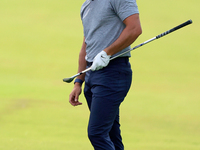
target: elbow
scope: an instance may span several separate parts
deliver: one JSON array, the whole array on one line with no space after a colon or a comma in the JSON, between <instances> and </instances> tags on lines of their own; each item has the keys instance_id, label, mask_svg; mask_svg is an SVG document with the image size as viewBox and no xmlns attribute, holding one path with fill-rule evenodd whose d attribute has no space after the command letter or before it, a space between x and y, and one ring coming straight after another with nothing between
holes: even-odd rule
<instances>
[{"instance_id":1,"label":"elbow","mask_svg":"<svg viewBox=\"0 0 200 150\"><path fill-rule=\"evenodd\" d=\"M138 38L142 33L142 28L140 27L135 31L135 34Z\"/></svg>"},{"instance_id":2,"label":"elbow","mask_svg":"<svg viewBox=\"0 0 200 150\"><path fill-rule=\"evenodd\" d=\"M128 28L128 32L131 38L136 39L142 34L142 29L140 25L139 25L135 27L132 27Z\"/></svg>"},{"instance_id":3,"label":"elbow","mask_svg":"<svg viewBox=\"0 0 200 150\"><path fill-rule=\"evenodd\" d=\"M134 42L142 33L142 29L140 28L136 28L138 29L132 29L134 30L130 31L129 32L130 37L128 37L134 41L131 42Z\"/></svg>"},{"instance_id":4,"label":"elbow","mask_svg":"<svg viewBox=\"0 0 200 150\"><path fill-rule=\"evenodd\" d=\"M142 34L142 28L140 27L139 35L138 36Z\"/></svg>"}]
</instances>

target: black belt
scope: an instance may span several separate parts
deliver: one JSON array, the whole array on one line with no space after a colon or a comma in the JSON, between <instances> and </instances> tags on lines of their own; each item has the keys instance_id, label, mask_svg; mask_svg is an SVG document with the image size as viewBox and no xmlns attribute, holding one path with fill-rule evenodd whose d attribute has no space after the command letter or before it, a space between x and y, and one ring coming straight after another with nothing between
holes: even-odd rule
<instances>
[{"instance_id":1,"label":"black belt","mask_svg":"<svg viewBox=\"0 0 200 150\"><path fill-rule=\"evenodd\" d=\"M110 61L109 64L116 63L123 63L121 62L127 63L129 61L129 57L128 56L126 57L118 57ZM90 67L91 66L93 62L88 62L87 60L87 66Z\"/></svg>"}]
</instances>

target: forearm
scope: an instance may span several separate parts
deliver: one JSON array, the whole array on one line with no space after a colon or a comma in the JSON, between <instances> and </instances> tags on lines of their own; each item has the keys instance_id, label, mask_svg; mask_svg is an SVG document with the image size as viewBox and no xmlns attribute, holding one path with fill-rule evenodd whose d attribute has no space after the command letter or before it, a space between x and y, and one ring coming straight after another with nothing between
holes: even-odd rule
<instances>
[{"instance_id":1,"label":"forearm","mask_svg":"<svg viewBox=\"0 0 200 150\"><path fill-rule=\"evenodd\" d=\"M82 84L78 82L75 82L74 88L73 89L69 97L69 101L71 105L75 106L80 105L82 105L81 101L80 103L78 99L79 99L79 95L81 94L82 90L81 86ZM86 54L86 50L85 37L83 41L83 42L79 55L79 61L78 61L79 63L78 72L82 72L81 71L86 69L86 62L85 58ZM86 74L83 74L79 76L78 75L77 79L82 79L80 80L84 81L85 75Z\"/></svg>"},{"instance_id":2,"label":"forearm","mask_svg":"<svg viewBox=\"0 0 200 150\"><path fill-rule=\"evenodd\" d=\"M112 44L104 50L107 54L107 55L111 55L111 56L115 54L120 51L129 46L137 39L138 35L136 34L132 34L131 32L135 33L133 32L135 31L130 31L129 29L125 28L118 39Z\"/></svg>"},{"instance_id":3,"label":"forearm","mask_svg":"<svg viewBox=\"0 0 200 150\"><path fill-rule=\"evenodd\" d=\"M86 53L86 49L85 38L84 38L81 50L79 54L79 64L78 62L79 66L78 69L78 73L86 69L87 64L85 59ZM77 77L77 78L82 80L83 81L84 81L85 75L86 74L83 74Z\"/></svg>"},{"instance_id":4,"label":"forearm","mask_svg":"<svg viewBox=\"0 0 200 150\"><path fill-rule=\"evenodd\" d=\"M124 22L126 25L125 29L122 32L118 39L108 47L105 49L104 50L107 54L112 56L113 55L127 47L131 45L138 37L142 32L141 25L140 27L139 15L137 14L138 15L134 15L129 18L127 18Z\"/></svg>"}]
</instances>

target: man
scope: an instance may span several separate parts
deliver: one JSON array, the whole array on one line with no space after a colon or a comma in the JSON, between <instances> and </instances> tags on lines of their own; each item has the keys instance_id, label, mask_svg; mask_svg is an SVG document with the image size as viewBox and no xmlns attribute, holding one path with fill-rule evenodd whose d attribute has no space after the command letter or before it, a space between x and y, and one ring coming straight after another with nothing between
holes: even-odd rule
<instances>
[{"instance_id":1,"label":"man","mask_svg":"<svg viewBox=\"0 0 200 150\"><path fill-rule=\"evenodd\" d=\"M92 71L90 71L76 78L73 89L69 98L69 102L74 106L83 104L78 99L82 91L81 86L85 80L84 96L85 95L90 112L90 117L88 127L88 136L95 150L123 150L124 147L122 142L119 119L119 108L121 103L124 99L129 90L132 79L132 72L129 61L130 52L123 55L110 61L111 56L114 56L130 49L130 46L142 32L140 24L138 8L135 0L86 0L81 7L81 17L84 29L84 37L82 47L79 56L79 62L78 73L90 66Z\"/></svg>"}]
</instances>

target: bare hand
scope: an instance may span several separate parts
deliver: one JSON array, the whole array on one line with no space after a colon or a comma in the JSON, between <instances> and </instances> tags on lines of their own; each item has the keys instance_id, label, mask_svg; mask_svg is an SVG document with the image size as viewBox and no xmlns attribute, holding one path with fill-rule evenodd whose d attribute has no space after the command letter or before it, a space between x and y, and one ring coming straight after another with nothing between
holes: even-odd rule
<instances>
[{"instance_id":1,"label":"bare hand","mask_svg":"<svg viewBox=\"0 0 200 150\"><path fill-rule=\"evenodd\" d=\"M74 106L81 105L82 105L82 103L78 101L79 95L80 95L82 90L80 85L77 83L76 83L70 95L69 96L69 103Z\"/></svg>"}]
</instances>

